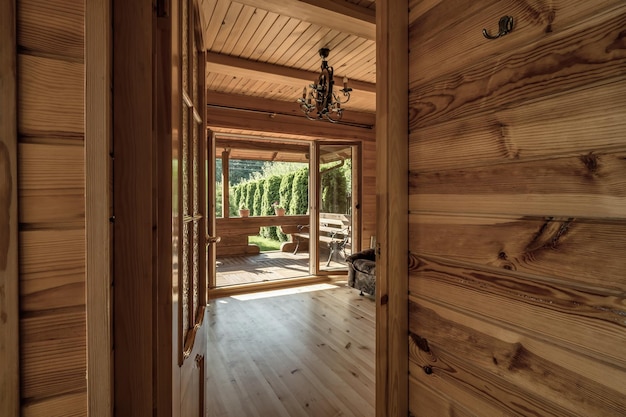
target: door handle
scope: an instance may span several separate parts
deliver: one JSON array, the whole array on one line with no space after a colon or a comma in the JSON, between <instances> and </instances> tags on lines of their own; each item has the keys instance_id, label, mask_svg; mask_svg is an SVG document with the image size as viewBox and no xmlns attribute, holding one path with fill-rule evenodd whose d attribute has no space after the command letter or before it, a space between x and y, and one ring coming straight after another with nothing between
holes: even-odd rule
<instances>
[{"instance_id":1,"label":"door handle","mask_svg":"<svg viewBox=\"0 0 626 417\"><path fill-rule=\"evenodd\" d=\"M207 244L218 243L221 241L221 237L217 236L206 236L206 240Z\"/></svg>"}]
</instances>

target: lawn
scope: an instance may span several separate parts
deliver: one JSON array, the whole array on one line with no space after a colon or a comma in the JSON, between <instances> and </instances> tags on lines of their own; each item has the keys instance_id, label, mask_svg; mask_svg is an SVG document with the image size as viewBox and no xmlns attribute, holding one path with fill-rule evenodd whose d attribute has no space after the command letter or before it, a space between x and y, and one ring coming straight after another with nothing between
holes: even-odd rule
<instances>
[{"instance_id":1,"label":"lawn","mask_svg":"<svg viewBox=\"0 0 626 417\"><path fill-rule=\"evenodd\" d=\"M280 250L281 242L266 238L259 236L249 236L248 239L249 244L255 244L260 247L261 252L270 251L275 251Z\"/></svg>"}]
</instances>

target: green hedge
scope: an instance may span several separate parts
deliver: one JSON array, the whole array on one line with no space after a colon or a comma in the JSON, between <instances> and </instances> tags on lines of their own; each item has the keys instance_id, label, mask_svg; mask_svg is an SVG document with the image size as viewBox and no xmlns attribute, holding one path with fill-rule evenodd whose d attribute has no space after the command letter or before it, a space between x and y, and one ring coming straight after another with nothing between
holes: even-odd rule
<instances>
[{"instance_id":1,"label":"green hedge","mask_svg":"<svg viewBox=\"0 0 626 417\"><path fill-rule=\"evenodd\" d=\"M292 186L292 193L288 209L290 214L296 215L301 214L307 214L309 205L308 200L308 185L309 169L305 168L296 172L294 178Z\"/></svg>"},{"instance_id":2,"label":"green hedge","mask_svg":"<svg viewBox=\"0 0 626 417\"><path fill-rule=\"evenodd\" d=\"M261 214L267 216L276 214L272 203L279 202L280 196L280 186L282 178L276 174L265 179L261 207ZM261 227L261 236L279 241L278 229L275 225L270 227Z\"/></svg>"},{"instance_id":3,"label":"green hedge","mask_svg":"<svg viewBox=\"0 0 626 417\"><path fill-rule=\"evenodd\" d=\"M333 169L322 173L321 180L322 198L321 211L329 213L337 213L348 214L348 207L347 194L348 194L346 178L343 171L340 169Z\"/></svg>"},{"instance_id":4,"label":"green hedge","mask_svg":"<svg viewBox=\"0 0 626 417\"><path fill-rule=\"evenodd\" d=\"M252 180L238 184L230 188L230 214L237 217L239 207L243 205L250 209L250 216L269 216L274 214L273 202L277 202L286 209L288 215L303 215L308 213L309 205L309 169L307 167L294 172L283 175L274 175L258 180ZM350 174L350 165L326 171L321 176L322 200L320 208L322 212L349 213L348 196L350 192L350 184L346 179ZM260 235L270 239L286 241L287 236L279 231L277 227L262 227Z\"/></svg>"}]
</instances>

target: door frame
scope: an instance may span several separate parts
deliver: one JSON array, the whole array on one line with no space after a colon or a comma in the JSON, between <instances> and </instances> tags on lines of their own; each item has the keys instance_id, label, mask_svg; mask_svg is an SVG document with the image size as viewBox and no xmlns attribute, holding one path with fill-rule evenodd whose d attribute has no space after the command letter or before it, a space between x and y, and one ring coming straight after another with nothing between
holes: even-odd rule
<instances>
[{"instance_id":1,"label":"door frame","mask_svg":"<svg viewBox=\"0 0 626 417\"><path fill-rule=\"evenodd\" d=\"M87 370L87 407L88 415L108 417L113 414L113 403L112 388L113 384L112 297L112 273L111 268L112 256L111 211L112 205L110 181L111 175L111 50L111 0L89 0L85 4L85 182L86 270Z\"/></svg>"},{"instance_id":2,"label":"door frame","mask_svg":"<svg viewBox=\"0 0 626 417\"><path fill-rule=\"evenodd\" d=\"M16 0L8 0L0 4L0 41L2 45L0 52L0 106L2 113L0 120L0 188L0 243L0 288L0 310L4 318L0 321L0 361L3 365L0 369L0 383L5 391L0 396L0 415L20 415L19 348L19 280L18 241L19 237L18 226L18 207L17 190L18 186L17 169L17 71Z\"/></svg>"},{"instance_id":3,"label":"door frame","mask_svg":"<svg viewBox=\"0 0 626 417\"><path fill-rule=\"evenodd\" d=\"M393 156L406 156L406 121L408 73L407 24L406 3L380 0L377 16L377 86L377 178L377 248L380 252L377 295L376 417L393 416L392 410L406 410L396 415L405 415L408 408L407 363L395 362L392 358L407 354L406 334L406 289L407 283L398 282L393 291L389 291L389 275L398 272L402 278L406 272L402 263L407 260L403 254L395 264L396 271L389 270L393 263L387 242L393 237L401 246L408 222L405 208L406 188L393 197L399 215L394 217L390 211L393 207L389 192L395 181L395 189L401 188L401 181L405 181L408 163L405 157L393 160ZM112 359L109 353L92 349L96 340L111 343L111 324L114 320L110 297L99 303L87 303L87 318L100 317L99 326L89 328L88 355L87 360L89 415L112 416ZM89 123L97 121L93 114L97 108L91 100L99 96L100 105L104 104L104 114L111 109L108 84L111 75L105 73L103 83L98 83L100 94L88 95L86 105L87 141L87 193L97 194L97 187L103 187L102 182L93 182L94 178L110 178L101 175L108 159L105 142L110 135L105 134L95 138L89 136ZM86 56L88 69L90 63L89 50L110 51L103 58L103 70L111 68L113 47L110 41L112 16L102 19L111 8L112 0L99 0L86 3ZM90 224L97 225L105 235L98 245L102 249L109 249L110 239L105 236L109 220L107 216L94 218L98 203L87 200L86 218L88 242L95 237L89 229ZM110 288L111 278L110 271L111 253L104 252L104 273L89 277L87 282L88 300L90 290ZM89 246L87 254L87 271L96 266L94 262L103 252L96 252L97 246ZM100 79L96 71L87 69L86 86ZM14 1L1 3L12 12L1 16L14 16ZM99 125L107 131L111 131L110 122ZM7 302L18 301L7 291ZM13 390L19 393L19 386L16 382ZM102 316L109 322L103 325ZM393 316L399 319L395 322L390 320ZM17 312L13 320L17 324Z\"/></svg>"},{"instance_id":4,"label":"door frame","mask_svg":"<svg viewBox=\"0 0 626 417\"><path fill-rule=\"evenodd\" d=\"M317 248L319 247L319 216L321 212L322 197L320 163L320 147L327 146L351 146L352 177L351 181L352 185L351 216L351 252L354 253L361 250L361 233L362 221L361 217L362 191L362 142L358 141L351 141L343 140L339 141L329 140L315 140L311 145L310 172L310 195L310 213L311 217L310 224L310 272L314 275L335 275L337 271L321 269L321 262Z\"/></svg>"},{"instance_id":5,"label":"door frame","mask_svg":"<svg viewBox=\"0 0 626 417\"><path fill-rule=\"evenodd\" d=\"M407 1L387 0L378 0L376 7L376 56L376 80L377 92L376 96L377 192L377 225L376 244L377 260L376 309L376 417L408 416L408 213L408 6Z\"/></svg>"}]
</instances>

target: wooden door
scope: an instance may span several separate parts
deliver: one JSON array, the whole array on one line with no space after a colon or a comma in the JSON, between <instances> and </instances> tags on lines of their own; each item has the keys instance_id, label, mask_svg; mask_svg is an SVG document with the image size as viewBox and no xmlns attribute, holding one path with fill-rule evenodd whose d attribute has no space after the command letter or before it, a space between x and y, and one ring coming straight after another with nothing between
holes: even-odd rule
<instances>
[{"instance_id":1,"label":"wooden door","mask_svg":"<svg viewBox=\"0 0 626 417\"><path fill-rule=\"evenodd\" d=\"M155 330L159 346L157 362L157 399L159 416L192 417L204 415L204 393L206 334L204 315L207 299L206 210L207 205L205 176L206 156L206 126L204 120L204 53L200 51L201 35L197 27L198 18L194 0L176 0L168 3L157 10L159 17L157 24L157 75L156 96L159 156L158 170L159 182L159 226L162 231L159 242L160 274L158 281L158 323Z\"/></svg>"},{"instance_id":2,"label":"wooden door","mask_svg":"<svg viewBox=\"0 0 626 417\"><path fill-rule=\"evenodd\" d=\"M204 123L203 83L204 77L204 57L198 50L198 37L195 29L196 13L193 0L180 0L180 39L181 51L180 82L181 92L180 99L172 105L179 106L181 119L178 149L180 153L177 161L179 198L177 210L180 228L175 236L179 241L178 252L178 320L172 323L178 328L173 333L178 336L178 355L180 400L178 404L174 404L174 416L178 408L181 416L204 416L205 338L204 313L207 299L206 256L206 188L204 184L204 169L206 161L205 143L206 131Z\"/></svg>"}]
</instances>

